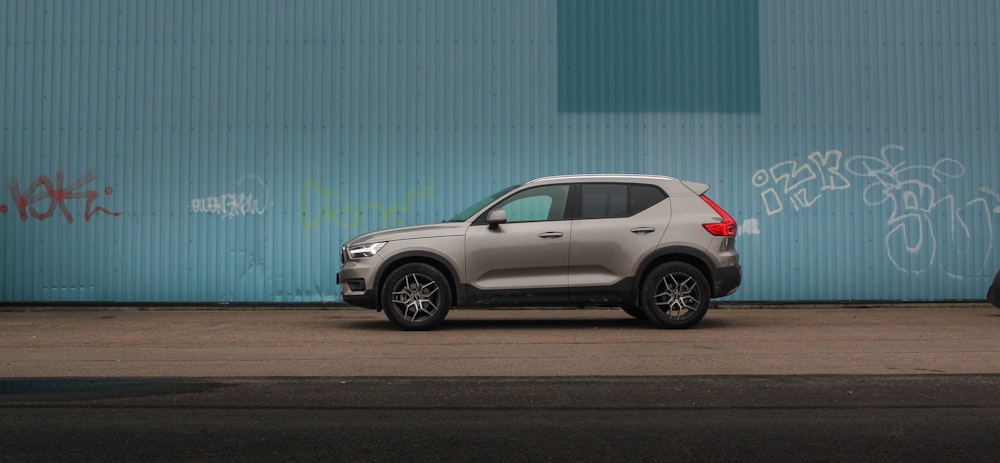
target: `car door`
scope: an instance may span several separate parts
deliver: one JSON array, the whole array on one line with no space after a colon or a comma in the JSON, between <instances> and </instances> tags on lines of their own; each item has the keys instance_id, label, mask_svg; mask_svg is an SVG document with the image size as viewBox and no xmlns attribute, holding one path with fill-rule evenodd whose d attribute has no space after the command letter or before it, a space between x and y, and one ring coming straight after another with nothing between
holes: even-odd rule
<instances>
[{"instance_id":1,"label":"car door","mask_svg":"<svg viewBox=\"0 0 1000 463\"><path fill-rule=\"evenodd\" d=\"M670 219L670 204L661 188L652 185L615 183L580 184L580 197L579 216L573 221L568 274L571 300L582 303L599 303L609 295L625 295L631 290L634 273L640 260L655 248L664 234Z\"/></svg>"},{"instance_id":2,"label":"car door","mask_svg":"<svg viewBox=\"0 0 1000 463\"><path fill-rule=\"evenodd\" d=\"M466 235L466 270L470 301L475 304L494 305L508 304L515 305L564 303L567 299L567 270L571 233L571 223L566 216L570 186L565 184L534 187L515 193L488 211L505 210L508 220L494 228L484 223L470 226Z\"/></svg>"}]
</instances>

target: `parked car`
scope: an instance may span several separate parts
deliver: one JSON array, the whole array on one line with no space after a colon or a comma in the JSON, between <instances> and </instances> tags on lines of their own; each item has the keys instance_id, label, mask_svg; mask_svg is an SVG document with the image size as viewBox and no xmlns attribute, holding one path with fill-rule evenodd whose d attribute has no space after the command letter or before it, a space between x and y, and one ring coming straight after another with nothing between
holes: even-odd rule
<instances>
[{"instance_id":1,"label":"parked car","mask_svg":"<svg viewBox=\"0 0 1000 463\"><path fill-rule=\"evenodd\" d=\"M697 324L708 310L710 298L731 295L741 284L742 270L735 242L737 223L726 211L706 196L709 185L660 176L630 175L577 175L541 178L500 191L476 203L444 223L384 230L364 234L349 241L342 247L342 269L337 277L345 303L384 311L388 319L405 330L429 330L439 325L453 306L491 306L621 307L629 314L663 328L686 328Z\"/></svg>"},{"instance_id":2,"label":"parked car","mask_svg":"<svg viewBox=\"0 0 1000 463\"><path fill-rule=\"evenodd\" d=\"M987 298L992 305L1000 309L1000 271L998 271L989 289L987 294Z\"/></svg>"}]
</instances>

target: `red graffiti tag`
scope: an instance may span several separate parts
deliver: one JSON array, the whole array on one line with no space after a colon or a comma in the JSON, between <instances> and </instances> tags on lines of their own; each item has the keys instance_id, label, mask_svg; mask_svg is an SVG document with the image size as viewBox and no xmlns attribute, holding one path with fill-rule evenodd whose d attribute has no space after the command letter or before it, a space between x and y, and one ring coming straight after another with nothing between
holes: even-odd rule
<instances>
[{"instance_id":1,"label":"red graffiti tag","mask_svg":"<svg viewBox=\"0 0 1000 463\"><path fill-rule=\"evenodd\" d=\"M87 222L98 212L117 217L121 212L112 212L94 204L99 195L95 190L79 191L84 187L96 179L97 175L91 171L70 185L64 187L64 174L60 170L55 177L55 181L45 176L40 176L23 193L16 182L10 186L10 191L21 219L25 221L32 217L38 220L46 220L52 217L58 209L70 224L74 221L73 217L68 208L66 202L72 200L83 199L87 200L84 217ZM44 212L40 212L32 205L49 199L48 209ZM105 188L105 194L110 195L114 190L109 186ZM1 212L5 214L7 210L7 206L3 204Z\"/></svg>"}]
</instances>

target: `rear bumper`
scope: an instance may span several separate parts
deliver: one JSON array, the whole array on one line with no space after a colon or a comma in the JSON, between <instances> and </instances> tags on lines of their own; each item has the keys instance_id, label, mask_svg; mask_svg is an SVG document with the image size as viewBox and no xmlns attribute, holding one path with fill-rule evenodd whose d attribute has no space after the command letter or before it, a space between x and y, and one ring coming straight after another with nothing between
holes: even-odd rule
<instances>
[{"instance_id":1,"label":"rear bumper","mask_svg":"<svg viewBox=\"0 0 1000 463\"><path fill-rule=\"evenodd\" d=\"M724 297L732 294L740 287L742 280L742 267L738 265L737 266L720 268L715 271L715 280L713 283L713 297Z\"/></svg>"}]
</instances>

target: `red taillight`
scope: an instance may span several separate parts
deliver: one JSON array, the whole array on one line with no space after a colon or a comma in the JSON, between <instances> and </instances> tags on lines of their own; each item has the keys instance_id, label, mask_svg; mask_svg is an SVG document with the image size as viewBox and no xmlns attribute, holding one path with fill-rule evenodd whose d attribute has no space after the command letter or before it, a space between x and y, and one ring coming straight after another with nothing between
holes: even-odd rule
<instances>
[{"instance_id":1,"label":"red taillight","mask_svg":"<svg viewBox=\"0 0 1000 463\"><path fill-rule=\"evenodd\" d=\"M720 223L709 223L703 224L703 227L711 234L715 236L732 237L736 237L737 226L736 221L724 210L718 205L706 196L702 195L701 198L720 215L723 221Z\"/></svg>"}]
</instances>

